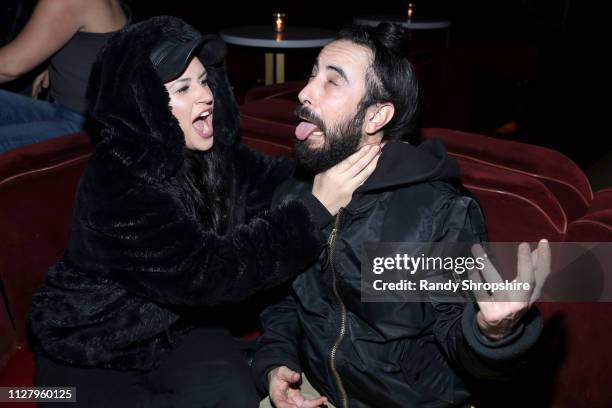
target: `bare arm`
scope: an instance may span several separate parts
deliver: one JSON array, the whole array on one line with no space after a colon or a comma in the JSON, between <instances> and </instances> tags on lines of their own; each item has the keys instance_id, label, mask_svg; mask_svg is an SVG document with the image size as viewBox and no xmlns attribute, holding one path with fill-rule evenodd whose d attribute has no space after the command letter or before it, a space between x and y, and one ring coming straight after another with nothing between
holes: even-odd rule
<instances>
[{"instance_id":1,"label":"bare arm","mask_svg":"<svg viewBox=\"0 0 612 408\"><path fill-rule=\"evenodd\" d=\"M11 81L28 72L47 59L56 52L71 39L74 34L83 27L82 16L82 7L86 7L81 0L39 0L30 19L24 28L14 40L0 49L0 83Z\"/></svg>"}]
</instances>

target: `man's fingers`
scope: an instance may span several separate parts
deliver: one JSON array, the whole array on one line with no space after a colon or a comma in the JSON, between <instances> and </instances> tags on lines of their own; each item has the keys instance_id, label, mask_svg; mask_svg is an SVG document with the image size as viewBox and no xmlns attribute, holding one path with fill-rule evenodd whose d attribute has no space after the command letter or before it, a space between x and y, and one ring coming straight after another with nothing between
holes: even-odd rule
<instances>
[{"instance_id":1,"label":"man's fingers","mask_svg":"<svg viewBox=\"0 0 612 408\"><path fill-rule=\"evenodd\" d=\"M476 289L472 291L474 294L478 303L485 302L489 302L493 300L491 296L484 290ZM473 283L479 284L483 282L479 272L477 269L468 269L468 277Z\"/></svg>"},{"instance_id":2,"label":"man's fingers","mask_svg":"<svg viewBox=\"0 0 612 408\"><path fill-rule=\"evenodd\" d=\"M530 306L539 299L543 288L551 271L551 250L548 241L543 239L538 243L538 247L533 251L537 253L537 258L535 264L535 286L529 302Z\"/></svg>"},{"instance_id":3,"label":"man's fingers","mask_svg":"<svg viewBox=\"0 0 612 408\"><path fill-rule=\"evenodd\" d=\"M489 258L480 244L474 244L472 247L472 253L475 257L483 260L484 267L482 271L482 275L485 282L494 283L496 282L501 283L502 279L498 272L489 259Z\"/></svg>"},{"instance_id":4,"label":"man's fingers","mask_svg":"<svg viewBox=\"0 0 612 408\"><path fill-rule=\"evenodd\" d=\"M287 389L283 388L279 389L270 390L269 397L272 402L273 402L275 407L280 408L297 408L295 404L291 403L288 398Z\"/></svg>"},{"instance_id":5,"label":"man's fingers","mask_svg":"<svg viewBox=\"0 0 612 408\"><path fill-rule=\"evenodd\" d=\"M534 275L534 266L532 261L531 251L528 243L523 242L518 246L517 253L517 280L520 282L524 282L528 283L533 286L535 276Z\"/></svg>"},{"instance_id":6,"label":"man's fingers","mask_svg":"<svg viewBox=\"0 0 612 408\"><path fill-rule=\"evenodd\" d=\"M327 398L323 397L318 397L320 398L310 399L305 399L303 403L299 406L302 408L316 408L321 406L322 405L327 403Z\"/></svg>"},{"instance_id":7,"label":"man's fingers","mask_svg":"<svg viewBox=\"0 0 612 408\"><path fill-rule=\"evenodd\" d=\"M300 378L300 374L286 367L281 367L278 372L278 378L281 380L291 384L299 382Z\"/></svg>"},{"instance_id":8,"label":"man's fingers","mask_svg":"<svg viewBox=\"0 0 612 408\"><path fill-rule=\"evenodd\" d=\"M270 398L276 408L300 408L295 404L291 403L287 400L286 396L279 396L273 397L270 394Z\"/></svg>"},{"instance_id":9,"label":"man's fingers","mask_svg":"<svg viewBox=\"0 0 612 408\"><path fill-rule=\"evenodd\" d=\"M300 389L290 389L288 392L288 402L292 403L301 408L312 408L321 406L323 404L327 403L327 398L322 396L314 398L306 398L302 393Z\"/></svg>"}]
</instances>

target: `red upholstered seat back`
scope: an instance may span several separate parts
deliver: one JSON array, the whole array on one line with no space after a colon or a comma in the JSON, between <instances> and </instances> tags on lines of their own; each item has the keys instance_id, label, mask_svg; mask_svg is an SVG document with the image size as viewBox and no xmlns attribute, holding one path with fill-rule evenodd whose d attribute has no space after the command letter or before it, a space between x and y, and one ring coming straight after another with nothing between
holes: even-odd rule
<instances>
[{"instance_id":1,"label":"red upholstered seat back","mask_svg":"<svg viewBox=\"0 0 612 408\"><path fill-rule=\"evenodd\" d=\"M612 208L591 212L590 212L583 217L570 223L568 227L568 231L566 237L566 242L612 242Z\"/></svg>"},{"instance_id":2,"label":"red upholstered seat back","mask_svg":"<svg viewBox=\"0 0 612 408\"><path fill-rule=\"evenodd\" d=\"M292 157L292 148L288 146L281 144L246 136L241 136L240 142L244 144L259 152L269 156L279 156Z\"/></svg>"},{"instance_id":3,"label":"red upholstered seat back","mask_svg":"<svg viewBox=\"0 0 612 408\"><path fill-rule=\"evenodd\" d=\"M612 187L604 189L598 191L594 195L593 199L587 213L592 213L597 212L603 210L612 210Z\"/></svg>"},{"instance_id":4,"label":"red upholstered seat back","mask_svg":"<svg viewBox=\"0 0 612 408\"><path fill-rule=\"evenodd\" d=\"M489 232L489 241L494 242L500 242L537 241L542 238L546 238L552 241L563 241L563 237L567 227L567 222L565 214L556 197L539 181L523 174L489 166L479 163L464 159L460 157L458 161L460 166L462 183L478 200L484 212Z\"/></svg>"},{"instance_id":5,"label":"red upholstered seat back","mask_svg":"<svg viewBox=\"0 0 612 408\"><path fill-rule=\"evenodd\" d=\"M252 102L246 105L241 106L241 119L240 134L241 138L251 138L274 143L292 148L295 137L294 135L295 129L299 122L298 118L294 114L294 110L298 105L297 100L293 101L281 99L265 99Z\"/></svg>"},{"instance_id":6,"label":"red upholstered seat back","mask_svg":"<svg viewBox=\"0 0 612 408\"><path fill-rule=\"evenodd\" d=\"M15 350L17 345L16 340L16 334L10 319L8 310L6 306L7 300L0 291L0 364L0 368L4 367L8 361L11 355Z\"/></svg>"},{"instance_id":7,"label":"red upholstered seat back","mask_svg":"<svg viewBox=\"0 0 612 408\"><path fill-rule=\"evenodd\" d=\"M574 220L585 214L593 198L593 193L589 182L585 175L573 161L559 152L543 147L489 137L472 133L446 129L432 128L424 128L421 133L422 139L437 138L442 140L451 154L460 158L494 167L502 168L518 173L522 173L538 180L546 186L558 199L569 220Z\"/></svg>"},{"instance_id":8,"label":"red upholstered seat back","mask_svg":"<svg viewBox=\"0 0 612 408\"><path fill-rule=\"evenodd\" d=\"M92 150L88 136L84 132L49 140L28 146L0 155L0 229L3 243L0 247L0 277L5 288L9 307L15 323L18 344L25 344L27 320L32 295L42 282L44 275L49 267L60 258L68 242L75 191L83 170Z\"/></svg>"},{"instance_id":9,"label":"red upholstered seat back","mask_svg":"<svg viewBox=\"0 0 612 408\"><path fill-rule=\"evenodd\" d=\"M553 380L553 407L568 408L580 406L589 407L612 407L612 392L609 386L610 370L612 366L612 354L608 352L612 330L612 326L609 322L612 314L612 303L607 302L591 303L554 302L537 305L545 318L546 326L545 336L542 340L544 347L543 355L547 358L539 358L540 369L546 365L554 367ZM587 213L584 217L570 223L565 238L566 242L612 242L612 208ZM609 282L612 277L612 271L604 265L603 272L608 275L603 282ZM594 270L584 270L586 277Z\"/></svg>"},{"instance_id":10,"label":"red upholstered seat back","mask_svg":"<svg viewBox=\"0 0 612 408\"><path fill-rule=\"evenodd\" d=\"M262 86L258 86L251 89L245 94L244 103L246 104L253 101L267 99L282 99L297 103L298 101L298 95L302 88L306 85L307 81L305 80L295 80L297 81L292 81L281 84Z\"/></svg>"},{"instance_id":11,"label":"red upholstered seat back","mask_svg":"<svg viewBox=\"0 0 612 408\"><path fill-rule=\"evenodd\" d=\"M612 312L612 303L589 303L556 302L536 304L545 319L545 328L541 341L542 346L535 358L538 364L533 368L534 374L532 378L536 381L543 381L542 378L551 378L552 390L550 390L550 406L557 408L590 407L609 407L612 403L612 393L609 386L610 370L612 366L612 354L608 353L611 333L609 319Z\"/></svg>"}]
</instances>

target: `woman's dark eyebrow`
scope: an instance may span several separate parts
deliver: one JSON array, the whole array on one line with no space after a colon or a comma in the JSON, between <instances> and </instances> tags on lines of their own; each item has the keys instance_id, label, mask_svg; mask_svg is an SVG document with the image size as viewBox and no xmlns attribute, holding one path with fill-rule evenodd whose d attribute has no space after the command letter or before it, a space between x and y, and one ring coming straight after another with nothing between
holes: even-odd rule
<instances>
[{"instance_id":1,"label":"woman's dark eyebrow","mask_svg":"<svg viewBox=\"0 0 612 408\"><path fill-rule=\"evenodd\" d=\"M186 77L176 80L172 86L173 88L175 84L181 83L191 82L191 77ZM199 76L198 78L200 79L204 77L207 73L205 69Z\"/></svg>"},{"instance_id":2,"label":"woman's dark eyebrow","mask_svg":"<svg viewBox=\"0 0 612 408\"><path fill-rule=\"evenodd\" d=\"M340 75L344 80L347 84L351 84L350 83L346 74L342 68L334 65L328 65L327 64L326 69L334 71Z\"/></svg>"}]
</instances>

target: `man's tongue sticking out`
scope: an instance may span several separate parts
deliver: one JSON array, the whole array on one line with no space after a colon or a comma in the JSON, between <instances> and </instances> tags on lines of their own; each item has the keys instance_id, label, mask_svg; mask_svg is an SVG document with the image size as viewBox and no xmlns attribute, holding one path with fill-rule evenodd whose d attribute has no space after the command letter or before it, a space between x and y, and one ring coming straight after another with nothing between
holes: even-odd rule
<instances>
[{"instance_id":1,"label":"man's tongue sticking out","mask_svg":"<svg viewBox=\"0 0 612 408\"><path fill-rule=\"evenodd\" d=\"M299 140L304 140L308 138L312 133L318 131L320 132L320 129L315 125L311 123L307 122L302 122L296 127L295 134L296 138Z\"/></svg>"}]
</instances>

